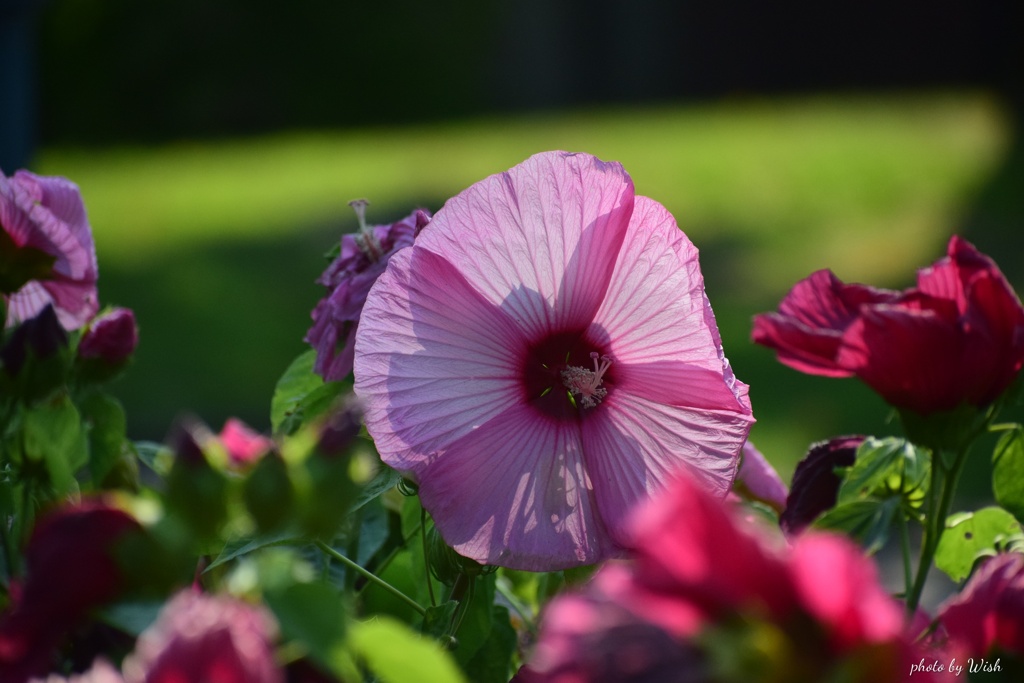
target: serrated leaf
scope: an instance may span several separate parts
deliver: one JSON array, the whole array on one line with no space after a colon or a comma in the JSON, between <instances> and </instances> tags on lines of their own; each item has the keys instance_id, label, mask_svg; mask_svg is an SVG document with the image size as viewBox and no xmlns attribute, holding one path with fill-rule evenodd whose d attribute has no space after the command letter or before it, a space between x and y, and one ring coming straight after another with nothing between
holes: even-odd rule
<instances>
[{"instance_id":1,"label":"serrated leaf","mask_svg":"<svg viewBox=\"0 0 1024 683\"><path fill-rule=\"evenodd\" d=\"M996 545L1009 540L1021 533L1021 524L1007 511L997 507L987 507L972 513L958 513L947 518L946 527L935 554L935 565L956 582L962 582L968 577L978 558L996 553Z\"/></svg>"},{"instance_id":2,"label":"serrated leaf","mask_svg":"<svg viewBox=\"0 0 1024 683\"><path fill-rule=\"evenodd\" d=\"M369 621L351 624L348 641L350 646L382 683L465 683L466 680L448 653L441 648L436 642L415 633L396 620L386 617L379 617Z\"/></svg>"},{"instance_id":3,"label":"serrated leaf","mask_svg":"<svg viewBox=\"0 0 1024 683\"><path fill-rule=\"evenodd\" d=\"M997 443L993 455L993 473L992 477L993 491L996 501L1020 521L1024 521L1024 429L1018 424L1015 428L1004 433Z\"/></svg>"},{"instance_id":4,"label":"serrated leaf","mask_svg":"<svg viewBox=\"0 0 1024 683\"><path fill-rule=\"evenodd\" d=\"M900 500L897 496L884 499L875 499L857 500L839 505L828 511L814 522L815 528L828 529L844 533L859 542L868 554L876 552L885 544L895 515L899 509Z\"/></svg>"}]
</instances>

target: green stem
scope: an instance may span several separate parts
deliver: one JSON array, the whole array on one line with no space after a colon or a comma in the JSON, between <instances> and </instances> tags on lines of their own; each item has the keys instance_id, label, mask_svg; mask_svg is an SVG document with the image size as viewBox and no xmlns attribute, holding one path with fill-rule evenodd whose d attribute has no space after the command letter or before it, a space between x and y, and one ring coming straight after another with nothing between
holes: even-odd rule
<instances>
[{"instance_id":1,"label":"green stem","mask_svg":"<svg viewBox=\"0 0 1024 683\"><path fill-rule=\"evenodd\" d=\"M430 556L426 531L426 509L421 507L420 532L424 558L425 576L430 600L433 607L437 607L437 604L433 588L430 567Z\"/></svg>"},{"instance_id":2,"label":"green stem","mask_svg":"<svg viewBox=\"0 0 1024 683\"><path fill-rule=\"evenodd\" d=\"M425 615L426 609L421 606L414 600L390 584L374 574L370 572L321 541L316 541L316 545L321 551L362 575L368 580L374 583L411 607L420 615Z\"/></svg>"},{"instance_id":3,"label":"green stem","mask_svg":"<svg viewBox=\"0 0 1024 683\"><path fill-rule=\"evenodd\" d=\"M527 629L532 635L536 635L538 631L537 627L529 613L528 609L510 589L503 578L499 577L495 584L496 589L505 599L522 620Z\"/></svg>"},{"instance_id":4,"label":"green stem","mask_svg":"<svg viewBox=\"0 0 1024 683\"><path fill-rule=\"evenodd\" d=\"M901 548L904 576L904 597L910 593L913 584L911 561L911 551L906 513L901 510L899 514L899 521Z\"/></svg>"},{"instance_id":5,"label":"green stem","mask_svg":"<svg viewBox=\"0 0 1024 683\"><path fill-rule=\"evenodd\" d=\"M946 519L949 514L958 482L969 448L969 442L958 451L948 472L939 473L943 469L941 453L933 452L931 487L929 491L927 515L917 574L911 590L907 598L907 614L912 618L919 604L927 576L933 563L935 554L945 528ZM935 490L941 486L941 492L936 505Z\"/></svg>"}]
</instances>

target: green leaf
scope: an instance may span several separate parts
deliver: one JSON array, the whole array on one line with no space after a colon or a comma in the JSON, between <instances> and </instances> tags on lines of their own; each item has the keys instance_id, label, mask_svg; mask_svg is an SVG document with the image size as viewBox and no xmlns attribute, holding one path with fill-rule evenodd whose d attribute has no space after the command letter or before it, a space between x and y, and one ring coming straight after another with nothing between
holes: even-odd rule
<instances>
[{"instance_id":1,"label":"green leaf","mask_svg":"<svg viewBox=\"0 0 1024 683\"><path fill-rule=\"evenodd\" d=\"M468 677L475 683L504 683L510 679L512 658L516 650L518 639L517 633L511 624L508 608L495 604L492 608L492 624L489 637L473 657L463 668Z\"/></svg>"},{"instance_id":2,"label":"green leaf","mask_svg":"<svg viewBox=\"0 0 1024 683\"><path fill-rule=\"evenodd\" d=\"M885 439L867 438L858 449L854 464L847 469L838 493L837 501L839 505L877 494L888 495L901 495L926 487L930 473L930 455L927 450L919 449L907 441L890 437Z\"/></svg>"},{"instance_id":3,"label":"green leaf","mask_svg":"<svg viewBox=\"0 0 1024 683\"><path fill-rule=\"evenodd\" d=\"M284 529L260 535L249 538L232 540L227 543L217 558L205 570L209 571L223 564L265 547L284 545L299 545L309 542L307 538L296 534L293 530Z\"/></svg>"},{"instance_id":4,"label":"green leaf","mask_svg":"<svg viewBox=\"0 0 1024 683\"><path fill-rule=\"evenodd\" d=\"M99 616L102 621L126 633L136 637L157 620L156 619L165 602L161 600L145 600L143 601L119 602L102 609Z\"/></svg>"},{"instance_id":5,"label":"green leaf","mask_svg":"<svg viewBox=\"0 0 1024 683\"><path fill-rule=\"evenodd\" d=\"M271 404L271 423L273 431L291 435L309 419L324 412L333 404L336 398L350 388L350 381L325 383L321 377L313 372L317 353L313 348L296 357L277 383Z\"/></svg>"},{"instance_id":6,"label":"green leaf","mask_svg":"<svg viewBox=\"0 0 1024 683\"><path fill-rule=\"evenodd\" d=\"M119 401L105 393L95 392L88 395L79 405L88 429L89 459L89 471L93 483L98 487L122 457L126 435L127 424L124 411Z\"/></svg>"},{"instance_id":7,"label":"green leaf","mask_svg":"<svg viewBox=\"0 0 1024 683\"><path fill-rule=\"evenodd\" d=\"M86 441L78 411L66 394L60 394L52 399L26 410L23 417L24 454L28 459L44 463L56 496L63 496L78 487L73 475L89 459Z\"/></svg>"},{"instance_id":8,"label":"green leaf","mask_svg":"<svg viewBox=\"0 0 1024 683\"><path fill-rule=\"evenodd\" d=\"M465 612L458 630L455 635L458 640L458 646L454 653L456 660L464 667L469 663L489 638L492 630L492 608L494 603L496 574L491 573L471 579L474 583L472 594L472 599L466 607ZM470 598L468 593L466 599Z\"/></svg>"},{"instance_id":9,"label":"green leaf","mask_svg":"<svg viewBox=\"0 0 1024 683\"><path fill-rule=\"evenodd\" d=\"M329 663L345 632L346 611L342 597L335 587L326 582L314 581L306 583L294 583L280 590L266 592L265 600L277 618L285 639L301 642L317 660Z\"/></svg>"},{"instance_id":10,"label":"green leaf","mask_svg":"<svg viewBox=\"0 0 1024 683\"><path fill-rule=\"evenodd\" d=\"M155 442L145 441L139 441L134 443L134 448L139 458L143 463L157 474L161 476L167 476L169 473L173 464L174 458L173 454L169 448L163 444Z\"/></svg>"},{"instance_id":11,"label":"green leaf","mask_svg":"<svg viewBox=\"0 0 1024 683\"><path fill-rule=\"evenodd\" d=\"M361 508L396 486L401 479L401 477L397 472L386 465L381 464L380 469L371 481L361 488L359 493L351 509L353 512Z\"/></svg>"},{"instance_id":12,"label":"green leaf","mask_svg":"<svg viewBox=\"0 0 1024 683\"><path fill-rule=\"evenodd\" d=\"M378 617L370 621L353 623L350 628L348 641L355 654L361 658L382 683L465 683L465 679L448 653L435 642L417 634L396 620L386 617Z\"/></svg>"},{"instance_id":13,"label":"green leaf","mask_svg":"<svg viewBox=\"0 0 1024 683\"><path fill-rule=\"evenodd\" d=\"M952 515L946 520L946 527L935 554L935 565L956 582L962 582L968 577L976 561L982 557L995 554L997 545L1021 533L1021 524L1007 511L997 507L987 507L972 513L960 513Z\"/></svg>"},{"instance_id":14,"label":"green leaf","mask_svg":"<svg viewBox=\"0 0 1024 683\"><path fill-rule=\"evenodd\" d=\"M838 505L825 513L813 524L817 528L835 530L846 534L858 541L869 555L877 552L885 543L895 515L899 509L900 500L897 496L884 499L873 499L857 500Z\"/></svg>"},{"instance_id":15,"label":"green leaf","mask_svg":"<svg viewBox=\"0 0 1024 683\"><path fill-rule=\"evenodd\" d=\"M999 438L993 454L993 470L992 481L995 500L1020 521L1024 521L1024 429L1019 424Z\"/></svg>"}]
</instances>

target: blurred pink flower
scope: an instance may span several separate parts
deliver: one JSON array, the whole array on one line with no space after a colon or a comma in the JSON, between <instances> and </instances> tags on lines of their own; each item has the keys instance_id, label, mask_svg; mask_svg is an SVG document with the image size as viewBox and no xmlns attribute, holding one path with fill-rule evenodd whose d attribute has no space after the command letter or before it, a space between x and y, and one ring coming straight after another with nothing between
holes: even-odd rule
<instances>
[{"instance_id":1,"label":"blurred pink flower","mask_svg":"<svg viewBox=\"0 0 1024 683\"><path fill-rule=\"evenodd\" d=\"M126 683L181 683L195 681L210 683L284 683L284 674L274 659L273 644L277 635L277 626L269 612L231 597L210 595L189 589L180 592L167 602L155 623L140 635L133 653L126 658L122 667Z\"/></svg>"},{"instance_id":2,"label":"blurred pink flower","mask_svg":"<svg viewBox=\"0 0 1024 683\"><path fill-rule=\"evenodd\" d=\"M525 670L516 679L525 683L595 683L613 680L678 680L658 675L675 665L682 680L730 682L846 680L859 683L903 683L923 655L906 628L901 607L880 585L874 565L847 538L812 532L800 536L791 549L769 547L724 504L708 494L688 476L682 476L630 518L630 562L608 563L581 592L556 598L544 612L539 640ZM632 677L605 678L605 671L630 669ZM938 680L931 672L919 671L912 680ZM615 634L644 633L638 642ZM729 646L710 647L716 641Z\"/></svg>"},{"instance_id":3,"label":"blurred pink flower","mask_svg":"<svg viewBox=\"0 0 1024 683\"><path fill-rule=\"evenodd\" d=\"M341 380L352 371L355 334L364 303L372 285L385 269L391 256L399 250L412 244L414 239L430 220L430 214L424 210L417 210L401 220L389 225L365 225L365 199L351 202L357 213L361 229L360 233L343 235L339 254L317 281L328 289L328 294L317 304L312 313L314 322L305 339L317 352L314 371L328 381Z\"/></svg>"},{"instance_id":4,"label":"blurred pink flower","mask_svg":"<svg viewBox=\"0 0 1024 683\"><path fill-rule=\"evenodd\" d=\"M99 359L111 366L123 365L134 352L138 342L138 332L133 311L126 308L114 308L98 316L91 320L78 345L78 355L84 359Z\"/></svg>"},{"instance_id":5,"label":"blurred pink flower","mask_svg":"<svg viewBox=\"0 0 1024 683\"><path fill-rule=\"evenodd\" d=\"M778 312L759 315L754 319L753 340L776 350L780 361L805 373L836 377L857 376L893 406L923 415L952 410L964 403L982 407L994 402L1016 377L1024 363L1024 307L994 262L956 235L949 242L946 257L918 272L917 287L898 292L842 283L829 271L818 271L796 285L780 304Z\"/></svg>"},{"instance_id":6,"label":"blurred pink flower","mask_svg":"<svg viewBox=\"0 0 1024 683\"><path fill-rule=\"evenodd\" d=\"M77 329L96 314L98 306L96 284L98 272L94 244L84 205L76 185L61 177L44 177L22 170L8 178L0 171L0 284L7 310L5 326L9 327L36 316L47 304L52 304L63 327L69 330Z\"/></svg>"},{"instance_id":7,"label":"blurred pink flower","mask_svg":"<svg viewBox=\"0 0 1024 683\"><path fill-rule=\"evenodd\" d=\"M987 559L970 579L962 591L943 604L939 610L938 620L950 640L953 651L964 651L966 656L978 658L994 653L1010 654L1024 660L1024 554L1009 552Z\"/></svg>"},{"instance_id":8,"label":"blurred pink flower","mask_svg":"<svg viewBox=\"0 0 1024 683\"><path fill-rule=\"evenodd\" d=\"M420 495L446 542L461 554L479 562L531 570L548 570L592 563L617 553L626 509L662 486L675 469L688 466L707 488L724 497L733 479L752 418L746 385L736 380L725 358L694 248L664 207L635 193L623 167L582 154L548 151L474 185L448 201L411 248L396 253L368 296L356 338L355 391L366 407L366 424L384 461L418 482Z\"/></svg>"},{"instance_id":9,"label":"blurred pink flower","mask_svg":"<svg viewBox=\"0 0 1024 683\"><path fill-rule=\"evenodd\" d=\"M275 447L273 440L254 430L241 420L237 418L229 418L225 423L218 437L225 449L232 464L236 466L243 466L253 463Z\"/></svg>"},{"instance_id":10,"label":"blurred pink flower","mask_svg":"<svg viewBox=\"0 0 1024 683\"><path fill-rule=\"evenodd\" d=\"M119 671L105 659L98 659L89 670L79 674L73 674L67 677L52 674L45 678L33 679L32 683L123 683L123 679Z\"/></svg>"},{"instance_id":11,"label":"blurred pink flower","mask_svg":"<svg viewBox=\"0 0 1024 683\"><path fill-rule=\"evenodd\" d=\"M0 682L18 683L36 675L45 675L49 669L50 658L70 630L78 626L90 611L114 599L124 588L124 573L116 561L115 544L141 526L129 515L98 500L91 500L55 509L37 521L25 551L26 575L23 583L12 591L13 603L0 618Z\"/></svg>"}]
</instances>

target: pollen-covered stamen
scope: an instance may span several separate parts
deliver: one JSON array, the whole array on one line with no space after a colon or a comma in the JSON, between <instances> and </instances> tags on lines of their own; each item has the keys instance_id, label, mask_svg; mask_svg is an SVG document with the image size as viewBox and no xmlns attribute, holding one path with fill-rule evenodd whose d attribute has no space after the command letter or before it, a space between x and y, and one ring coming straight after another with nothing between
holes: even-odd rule
<instances>
[{"instance_id":1,"label":"pollen-covered stamen","mask_svg":"<svg viewBox=\"0 0 1024 683\"><path fill-rule=\"evenodd\" d=\"M353 209L356 214L360 229L360 234L355 237L355 242L367 257L374 263L382 257L383 250L381 245L374 235L372 229L366 223L366 208L369 204L369 201L365 199L357 199L349 202L349 206Z\"/></svg>"},{"instance_id":2,"label":"pollen-covered stamen","mask_svg":"<svg viewBox=\"0 0 1024 683\"><path fill-rule=\"evenodd\" d=\"M607 389L601 386L603 376L610 366L612 361L607 355L600 355L592 351L590 355L594 364L593 370L577 366L567 366L561 373L563 384L570 393L575 396L581 406L585 408L592 408L599 404L607 394Z\"/></svg>"}]
</instances>

